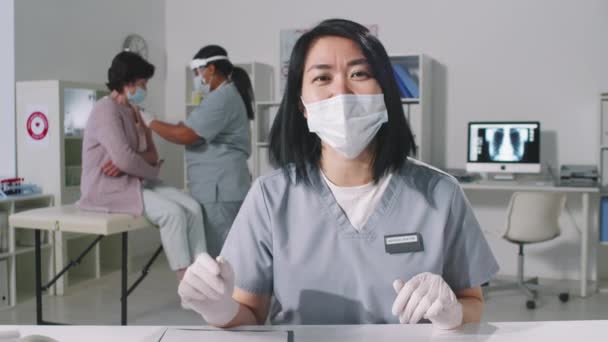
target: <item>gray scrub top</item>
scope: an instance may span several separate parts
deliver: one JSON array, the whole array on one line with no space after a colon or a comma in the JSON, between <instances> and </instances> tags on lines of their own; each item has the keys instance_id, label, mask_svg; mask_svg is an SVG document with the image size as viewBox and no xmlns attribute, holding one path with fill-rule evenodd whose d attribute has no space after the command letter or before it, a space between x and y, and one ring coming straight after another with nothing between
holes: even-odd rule
<instances>
[{"instance_id":1,"label":"gray scrub top","mask_svg":"<svg viewBox=\"0 0 608 342\"><path fill-rule=\"evenodd\" d=\"M454 178L409 159L401 169L395 172L377 207L360 232L352 226L318 172L311 172L312 184L296 183L283 172L279 170L257 180L245 200L229 234L221 254L231 263L235 271L237 287L251 293L274 295L270 311L270 319L273 324L357 324L398 323L398 318L392 315L391 308L396 295L391 284L397 277L405 281L422 272L430 272L441 275L454 291L476 287L490 280L498 270L498 266L462 189ZM393 254L385 252L384 236L419 233L422 239L423 251Z\"/></svg>"},{"instance_id":2,"label":"gray scrub top","mask_svg":"<svg viewBox=\"0 0 608 342\"><path fill-rule=\"evenodd\" d=\"M250 127L244 103L241 97L233 83L226 83L213 91L204 99L198 107L191 112L184 124L194 130L202 139L191 145L187 145L185 154L187 163L188 185L192 196L202 203L243 201L251 184L251 179L247 164L247 160L251 153L251 138Z\"/></svg>"}]
</instances>

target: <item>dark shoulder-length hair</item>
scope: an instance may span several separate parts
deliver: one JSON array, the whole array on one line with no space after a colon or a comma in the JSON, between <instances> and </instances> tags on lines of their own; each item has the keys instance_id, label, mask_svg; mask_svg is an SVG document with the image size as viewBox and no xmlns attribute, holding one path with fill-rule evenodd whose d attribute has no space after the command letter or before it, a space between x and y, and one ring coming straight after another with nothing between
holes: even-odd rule
<instances>
[{"instance_id":1,"label":"dark shoulder-length hair","mask_svg":"<svg viewBox=\"0 0 608 342\"><path fill-rule=\"evenodd\" d=\"M122 51L113 58L110 68L108 70L108 81L106 85L110 91L116 91L122 94L124 85L132 83L139 79L144 79L148 80L154 76L155 67L138 54L127 51Z\"/></svg>"},{"instance_id":2,"label":"dark shoulder-length hair","mask_svg":"<svg viewBox=\"0 0 608 342\"><path fill-rule=\"evenodd\" d=\"M330 19L322 22L299 38L291 52L285 91L276 117L271 128L269 140L270 145L269 156L273 165L289 173L290 167L295 167L296 182L302 181L307 184L311 183L310 172L318 171L321 154L321 141L315 133L309 132L301 101L301 96L304 68L308 51L313 42L322 37L335 36L346 38L357 44L365 56L374 76L382 90L388 114L388 122L382 125L373 141L373 177L376 182L389 171L395 171L402 167L408 156L415 154L416 148L412 132L405 118L400 96L394 77L392 67L386 51L380 41L365 27L352 21L341 19Z\"/></svg>"}]
</instances>

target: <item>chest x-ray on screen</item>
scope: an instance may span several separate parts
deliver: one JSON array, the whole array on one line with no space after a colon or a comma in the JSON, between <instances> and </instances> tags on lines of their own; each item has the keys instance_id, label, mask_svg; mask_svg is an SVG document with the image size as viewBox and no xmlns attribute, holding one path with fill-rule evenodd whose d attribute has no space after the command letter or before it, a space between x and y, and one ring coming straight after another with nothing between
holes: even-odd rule
<instances>
[{"instance_id":1,"label":"chest x-ray on screen","mask_svg":"<svg viewBox=\"0 0 608 342\"><path fill-rule=\"evenodd\" d=\"M503 128L492 128L486 130L486 136L485 140L489 143L489 156L492 161L521 161L523 157L525 143L529 142L529 135L527 129L512 127L507 127Z\"/></svg>"},{"instance_id":2,"label":"chest x-ray on screen","mask_svg":"<svg viewBox=\"0 0 608 342\"><path fill-rule=\"evenodd\" d=\"M482 123L476 124L472 123L470 126L470 137L469 162L522 163L539 163L539 125L536 123Z\"/></svg>"}]
</instances>

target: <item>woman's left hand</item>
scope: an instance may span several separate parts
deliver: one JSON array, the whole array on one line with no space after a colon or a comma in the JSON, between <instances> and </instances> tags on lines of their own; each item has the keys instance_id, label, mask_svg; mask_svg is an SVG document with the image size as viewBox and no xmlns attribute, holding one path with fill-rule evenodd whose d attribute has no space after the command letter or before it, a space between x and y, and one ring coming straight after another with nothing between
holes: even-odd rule
<instances>
[{"instance_id":1,"label":"woman's left hand","mask_svg":"<svg viewBox=\"0 0 608 342\"><path fill-rule=\"evenodd\" d=\"M451 329L460 326L463 321L463 310L461 305L453 291L441 276L426 272L417 275L412 278L406 283L399 279L394 281L393 287L397 295L392 307L392 313L397 316L402 324L408 323L415 324L422 318L428 319L436 326L442 329Z\"/></svg>"},{"instance_id":2,"label":"woman's left hand","mask_svg":"<svg viewBox=\"0 0 608 342\"><path fill-rule=\"evenodd\" d=\"M124 174L123 173L117 166L115 166L111 160L108 160L102 167L102 171L106 176L113 177L118 177Z\"/></svg>"}]
</instances>

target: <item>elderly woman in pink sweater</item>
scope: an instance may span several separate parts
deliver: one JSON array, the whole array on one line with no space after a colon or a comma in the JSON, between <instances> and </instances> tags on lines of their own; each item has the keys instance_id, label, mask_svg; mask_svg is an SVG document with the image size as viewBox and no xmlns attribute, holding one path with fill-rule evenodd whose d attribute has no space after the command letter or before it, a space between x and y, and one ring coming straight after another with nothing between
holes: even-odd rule
<instances>
[{"instance_id":1,"label":"elderly woman in pink sweater","mask_svg":"<svg viewBox=\"0 0 608 342\"><path fill-rule=\"evenodd\" d=\"M81 197L78 203L80 208L87 210L145 215L147 219L159 227L162 243L171 269L177 272L177 276L180 280L185 270L199 254L206 251L206 247L202 211L197 201L177 189L158 185L157 180L161 163L150 131L144 124L138 107L145 98L147 81L154 75L154 66L135 53L121 52L113 60L108 73L108 87L112 94L98 101L92 111L85 128L82 157L83 163L81 186Z\"/></svg>"}]
</instances>

